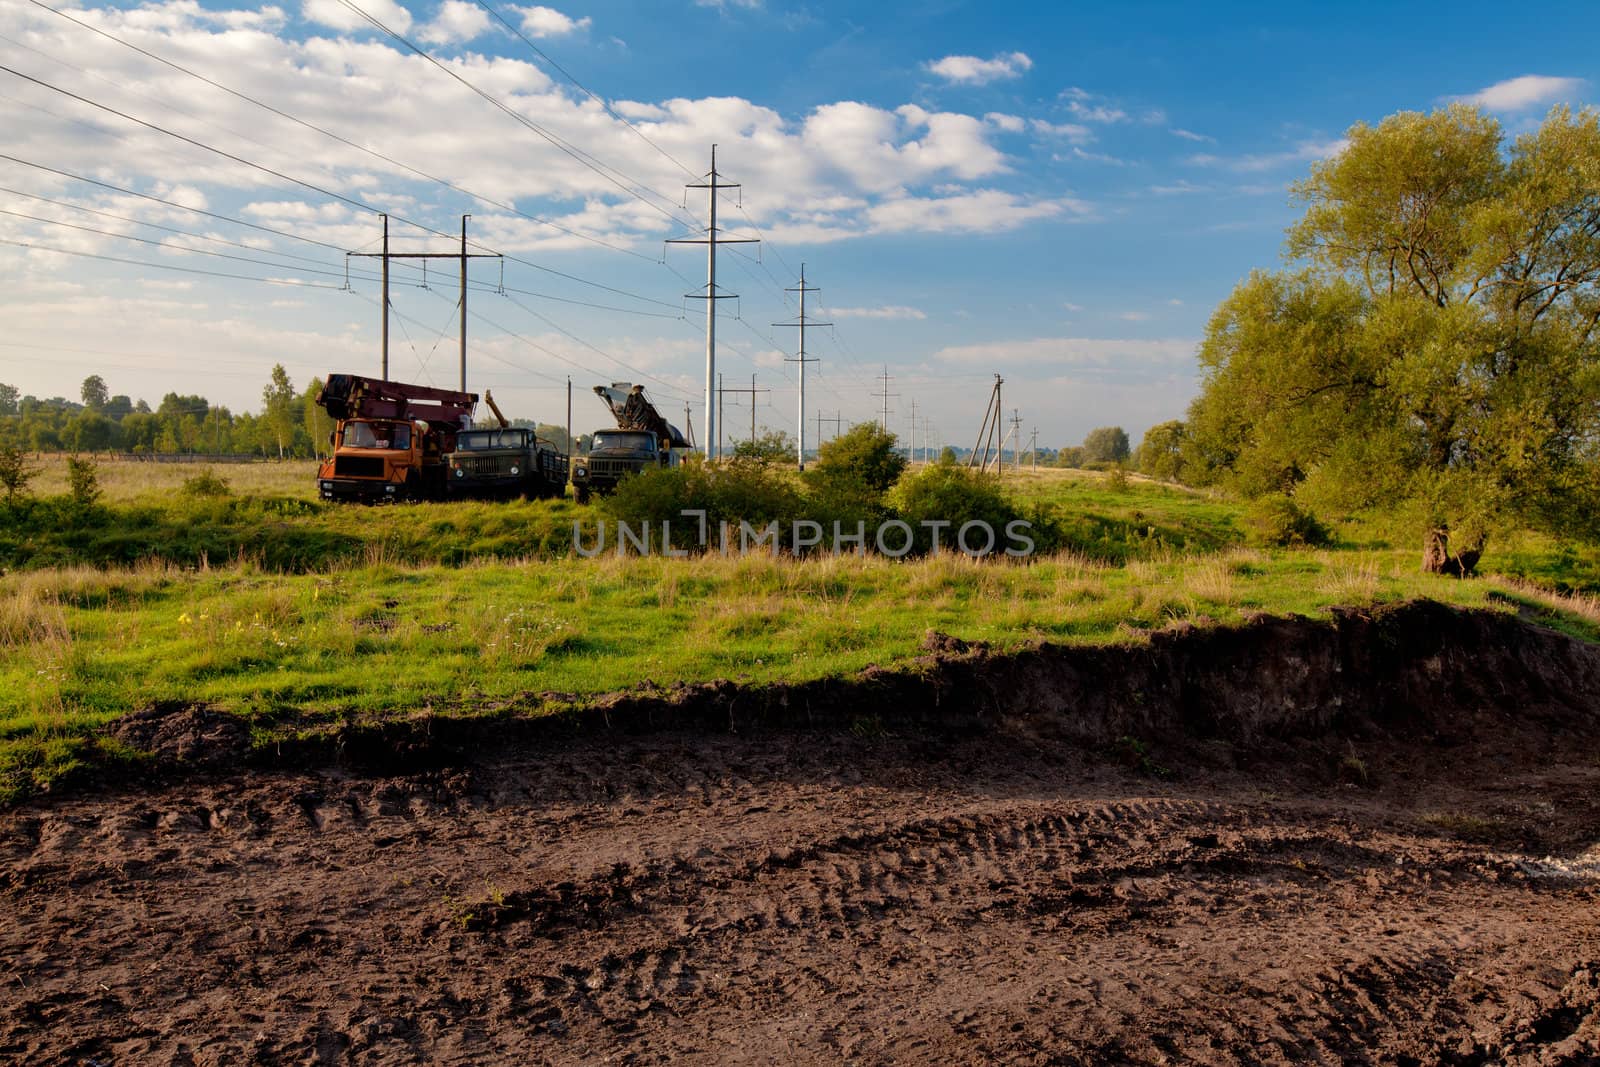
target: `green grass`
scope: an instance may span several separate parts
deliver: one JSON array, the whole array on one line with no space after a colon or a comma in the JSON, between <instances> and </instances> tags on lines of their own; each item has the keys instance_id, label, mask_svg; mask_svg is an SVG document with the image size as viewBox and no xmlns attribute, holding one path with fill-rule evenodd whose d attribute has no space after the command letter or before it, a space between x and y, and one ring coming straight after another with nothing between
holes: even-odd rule
<instances>
[{"instance_id":1,"label":"green grass","mask_svg":"<svg viewBox=\"0 0 1600 1067\"><path fill-rule=\"evenodd\" d=\"M1418 573L1416 553L1364 533L1324 552L1263 551L1241 547L1242 504L1134 478L1120 489L1104 476L1070 471L1013 476L1019 493L1054 505L1083 550L1020 564L951 557L902 562L879 559L570 558L560 555L579 509L570 502L366 507L322 505L257 471L261 492L197 501L172 491L192 470L162 468L157 486L128 477L107 489L108 505L97 517L71 516L58 501L39 501L29 524L0 536L36 539L33 557L0 556L16 569L0 577L0 800L25 795L99 760L137 758L94 741L96 731L112 719L154 699L206 702L249 719L261 740L328 722L434 712L471 715L557 693L580 699L649 681L665 685L729 678L757 683L802 681L909 662L929 628L1010 649L1033 641L1126 642L1178 621L1234 623L1258 612L1319 615L1334 607L1420 598L1523 614L1591 640L1600 638L1600 611L1591 599L1561 597L1537 585L1435 578ZM1502 557L1528 574L1579 573L1588 557L1528 538Z\"/></svg>"}]
</instances>

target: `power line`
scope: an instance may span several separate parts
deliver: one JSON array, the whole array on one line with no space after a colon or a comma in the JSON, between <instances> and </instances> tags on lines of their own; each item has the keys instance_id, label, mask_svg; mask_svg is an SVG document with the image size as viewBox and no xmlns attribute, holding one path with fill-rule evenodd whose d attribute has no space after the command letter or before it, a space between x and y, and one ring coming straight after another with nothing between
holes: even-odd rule
<instances>
[{"instance_id":1,"label":"power line","mask_svg":"<svg viewBox=\"0 0 1600 1067\"><path fill-rule=\"evenodd\" d=\"M654 262L642 254L570 228L543 217L524 212L513 204L502 202L472 191L446 179L438 177L285 111L148 50L121 37L84 22L39 0L29 0L34 4L102 37L122 45L146 57L289 121L426 180L443 186L461 194L596 245Z\"/></svg>"},{"instance_id":2,"label":"power line","mask_svg":"<svg viewBox=\"0 0 1600 1067\"><path fill-rule=\"evenodd\" d=\"M296 279L249 276L123 258L94 253L70 250L8 239L0 237L0 244L27 249L163 270L230 279L252 281L301 288L313 288L340 291L344 287Z\"/></svg>"},{"instance_id":3,"label":"power line","mask_svg":"<svg viewBox=\"0 0 1600 1067\"><path fill-rule=\"evenodd\" d=\"M676 165L689 177L695 176L691 169L652 140L602 98L584 85L497 11L483 0L475 0L479 5L554 69L602 107L607 113L634 133L664 157Z\"/></svg>"},{"instance_id":4,"label":"power line","mask_svg":"<svg viewBox=\"0 0 1600 1067\"><path fill-rule=\"evenodd\" d=\"M676 216L647 199L637 191L606 172L611 169L641 188L646 188L641 183L590 155L541 126L482 89L391 28L350 0L338 0L341 4L517 122L538 135L560 151L666 218L676 221Z\"/></svg>"}]
</instances>

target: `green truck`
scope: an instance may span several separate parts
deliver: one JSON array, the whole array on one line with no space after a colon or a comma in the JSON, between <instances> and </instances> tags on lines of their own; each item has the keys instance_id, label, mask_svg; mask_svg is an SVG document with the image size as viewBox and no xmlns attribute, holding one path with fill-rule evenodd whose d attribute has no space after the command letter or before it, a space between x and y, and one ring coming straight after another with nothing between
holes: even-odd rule
<instances>
[{"instance_id":1,"label":"green truck","mask_svg":"<svg viewBox=\"0 0 1600 1067\"><path fill-rule=\"evenodd\" d=\"M607 406L617 423L617 430L597 430L592 434L589 452L573 462L572 478L578 503L587 503L593 494L610 493L624 477L655 467L675 466L692 445L677 428L667 423L646 395L642 386L617 381L609 386L595 386L594 391Z\"/></svg>"}]
</instances>

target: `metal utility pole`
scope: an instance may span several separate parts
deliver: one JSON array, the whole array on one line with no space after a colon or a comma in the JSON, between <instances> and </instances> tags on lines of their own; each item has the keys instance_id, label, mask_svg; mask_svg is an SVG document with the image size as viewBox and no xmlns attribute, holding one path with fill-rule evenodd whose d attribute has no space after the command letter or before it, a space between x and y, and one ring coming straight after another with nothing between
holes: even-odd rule
<instances>
[{"instance_id":1,"label":"metal utility pole","mask_svg":"<svg viewBox=\"0 0 1600 1067\"><path fill-rule=\"evenodd\" d=\"M347 258L380 258L382 262L381 336L382 340L382 354L381 373L383 380L389 380L389 262L394 259L418 259L424 261L424 268L428 259L455 259L459 261L459 296L458 313L460 317L459 338L459 389L466 392L467 310L467 260L475 258L504 258L498 253L467 253L467 221L472 216L463 214L460 247L459 252L390 252L388 237L388 215L383 215L383 251L376 253L349 252Z\"/></svg>"},{"instance_id":2,"label":"metal utility pole","mask_svg":"<svg viewBox=\"0 0 1600 1067\"><path fill-rule=\"evenodd\" d=\"M707 425L707 459L716 459L720 451L722 431L720 413L715 409L716 391L720 384L716 371L715 342L716 300L736 297L733 293L719 293L716 278L717 248L721 245L739 243L758 243L756 238L722 238L717 222L718 194L720 190L741 188L738 183L721 182L716 166L716 144L711 149L711 168L703 181L686 185L687 189L708 189L708 225L705 238L673 238L666 243L707 244L707 281L703 295L686 294L686 299L702 299L706 301L706 342L705 397Z\"/></svg>"},{"instance_id":3,"label":"metal utility pole","mask_svg":"<svg viewBox=\"0 0 1600 1067\"><path fill-rule=\"evenodd\" d=\"M1030 450L1032 466L1033 471L1037 471L1038 466L1037 443L1038 428L1036 426L1032 431L1030 445Z\"/></svg>"},{"instance_id":4,"label":"metal utility pole","mask_svg":"<svg viewBox=\"0 0 1600 1067\"><path fill-rule=\"evenodd\" d=\"M1014 470L1020 470L1020 427L1022 422L1017 411L1014 407L1013 416L1009 421L1012 426L1011 434L1013 445Z\"/></svg>"},{"instance_id":5,"label":"metal utility pole","mask_svg":"<svg viewBox=\"0 0 1600 1067\"><path fill-rule=\"evenodd\" d=\"M381 301L382 310L381 319L381 380L389 381L389 318L390 294L389 237L388 215L383 214L383 235L381 269L382 288Z\"/></svg>"},{"instance_id":6,"label":"metal utility pole","mask_svg":"<svg viewBox=\"0 0 1600 1067\"><path fill-rule=\"evenodd\" d=\"M917 418L915 398L910 401L911 408L910 417L911 432L910 439L909 461L914 464L917 460L916 449Z\"/></svg>"},{"instance_id":7,"label":"metal utility pole","mask_svg":"<svg viewBox=\"0 0 1600 1067\"><path fill-rule=\"evenodd\" d=\"M571 460L575 457L576 447L572 435L572 383L571 376L567 375L566 394L567 405L566 414L566 450L569 456L568 469L568 482L571 478L572 464Z\"/></svg>"},{"instance_id":8,"label":"metal utility pole","mask_svg":"<svg viewBox=\"0 0 1600 1067\"><path fill-rule=\"evenodd\" d=\"M877 377L883 384L883 391L872 395L882 400L882 412L880 420L880 429L887 434L888 418L891 412L889 405L890 398L898 398L899 394L890 393L889 388L892 377L888 374L886 364L883 374Z\"/></svg>"},{"instance_id":9,"label":"metal utility pole","mask_svg":"<svg viewBox=\"0 0 1600 1067\"><path fill-rule=\"evenodd\" d=\"M1002 408L1001 401L1003 378L997 373L990 397L987 405L977 441L966 465L970 468L977 461L981 472L987 472L991 450L995 451L997 462L997 473L1003 476L1003 439L1001 435Z\"/></svg>"},{"instance_id":10,"label":"metal utility pole","mask_svg":"<svg viewBox=\"0 0 1600 1067\"><path fill-rule=\"evenodd\" d=\"M804 432L805 414L805 367L808 362L817 362L816 358L808 357L806 349L805 332L808 325L823 326L832 326L832 323L809 321L806 315L806 292L820 292L819 288L806 286L804 262L802 263L799 285L784 291L799 293L799 315L797 321L788 323L774 323L773 326L797 326L799 330L798 356L791 360L786 358L786 362L797 362L799 366L797 433L797 465L799 470L804 471L806 442ZM818 436L820 445L820 413Z\"/></svg>"},{"instance_id":11,"label":"metal utility pole","mask_svg":"<svg viewBox=\"0 0 1600 1067\"><path fill-rule=\"evenodd\" d=\"M747 388L726 388L721 385L721 378L719 374L719 380L717 401L720 409L723 399L723 395L728 393L741 394L748 394L751 398L751 442L753 446L756 439L756 399L758 394L772 391L766 388L757 388L756 381L756 375L752 373L752 385Z\"/></svg>"},{"instance_id":12,"label":"metal utility pole","mask_svg":"<svg viewBox=\"0 0 1600 1067\"><path fill-rule=\"evenodd\" d=\"M711 440L710 436L711 430L708 424L708 456L714 456L721 451L722 442L721 437L725 423L723 417L723 392L722 375L718 372L717 379L717 388L715 425L716 439L716 452L710 452ZM711 409L708 404L707 424L712 423Z\"/></svg>"}]
</instances>

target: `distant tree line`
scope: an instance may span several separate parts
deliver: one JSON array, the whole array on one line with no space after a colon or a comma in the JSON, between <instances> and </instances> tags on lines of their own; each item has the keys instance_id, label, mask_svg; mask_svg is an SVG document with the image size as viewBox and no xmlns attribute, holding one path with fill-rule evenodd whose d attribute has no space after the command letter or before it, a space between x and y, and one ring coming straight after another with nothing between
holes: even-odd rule
<instances>
[{"instance_id":1,"label":"distant tree line","mask_svg":"<svg viewBox=\"0 0 1600 1067\"><path fill-rule=\"evenodd\" d=\"M13 385L0 383L0 446L34 452L250 455L277 458L309 458L327 453L334 422L315 401L324 383L315 376L299 391L281 364L272 367L258 411L236 413L201 396L168 392L157 405L112 392L99 374L84 378L77 401L58 396L45 399L23 394ZM568 440L563 427L517 419L512 425L535 427L540 436L564 446ZM578 443L586 444L588 435L581 435Z\"/></svg>"}]
</instances>

